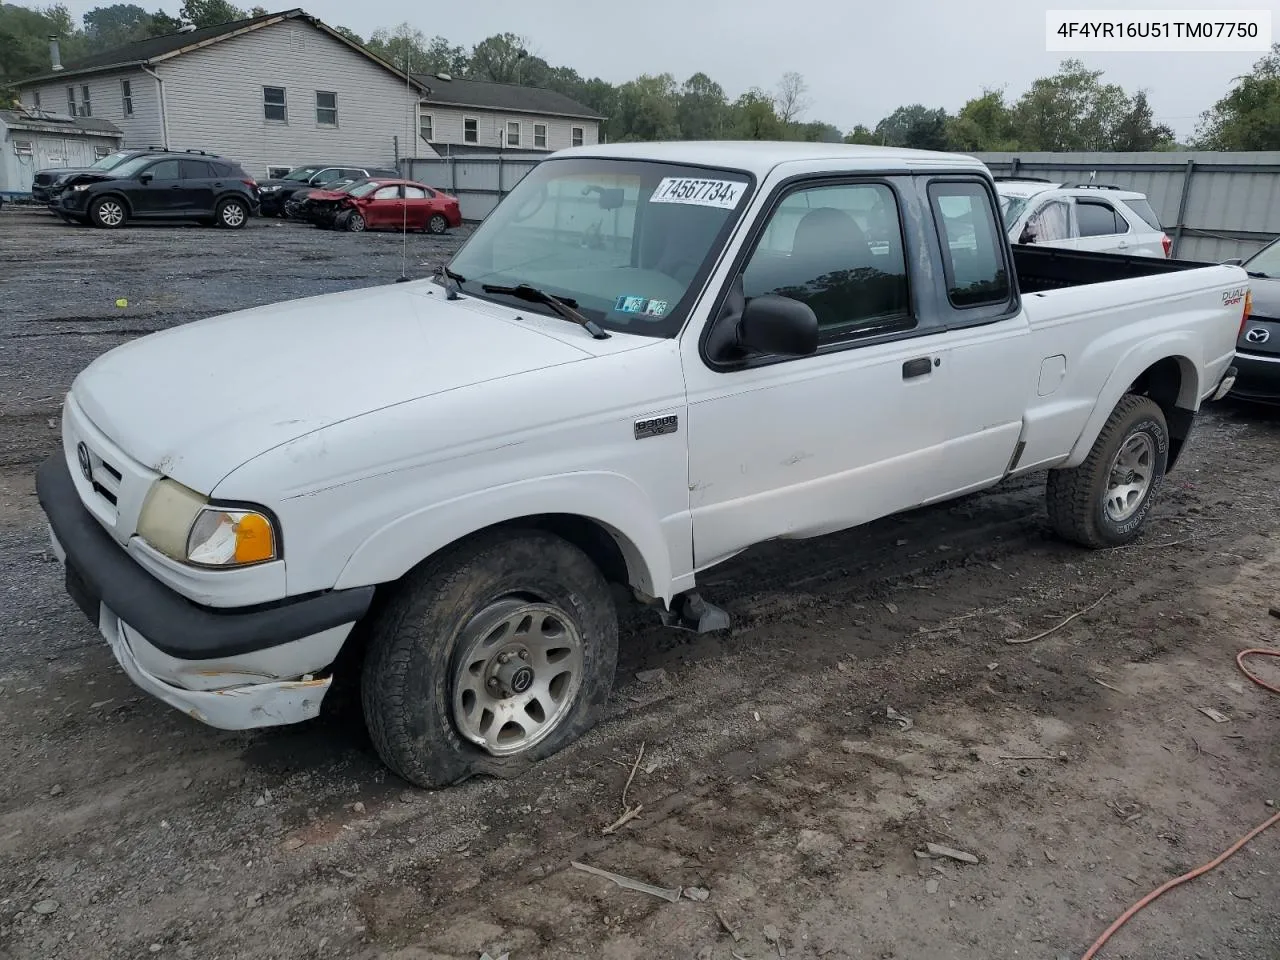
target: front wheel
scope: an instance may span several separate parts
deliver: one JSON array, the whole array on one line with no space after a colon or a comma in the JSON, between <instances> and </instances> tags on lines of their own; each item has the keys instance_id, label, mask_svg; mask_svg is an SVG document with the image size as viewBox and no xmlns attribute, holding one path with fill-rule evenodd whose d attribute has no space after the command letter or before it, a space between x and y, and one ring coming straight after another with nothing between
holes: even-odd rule
<instances>
[{"instance_id":1,"label":"front wheel","mask_svg":"<svg viewBox=\"0 0 1280 960\"><path fill-rule=\"evenodd\" d=\"M602 575L584 552L554 535L536 531L510 531L479 538L412 571L373 623L362 678L362 702L373 744L385 763L406 780L423 787L443 787L478 775L513 776L578 739L597 722L612 685L617 653L617 619L612 597Z\"/></svg>"},{"instance_id":2,"label":"front wheel","mask_svg":"<svg viewBox=\"0 0 1280 960\"><path fill-rule=\"evenodd\" d=\"M1136 540L1165 475L1169 448L1168 426L1160 406L1145 396L1125 395L1113 410L1085 461L1077 467L1050 471L1046 490L1049 518L1057 534L1066 539L1091 548L1113 547Z\"/></svg>"},{"instance_id":3,"label":"front wheel","mask_svg":"<svg viewBox=\"0 0 1280 960\"><path fill-rule=\"evenodd\" d=\"M106 197L94 201L89 210L89 216L92 223L100 228L113 229L123 226L127 219L127 214L123 202L113 197Z\"/></svg>"},{"instance_id":4,"label":"front wheel","mask_svg":"<svg viewBox=\"0 0 1280 960\"><path fill-rule=\"evenodd\" d=\"M238 229L244 226L249 216L248 209L243 201L233 198L229 198L221 201L218 205L215 212L215 224L220 227L231 229Z\"/></svg>"},{"instance_id":5,"label":"front wheel","mask_svg":"<svg viewBox=\"0 0 1280 960\"><path fill-rule=\"evenodd\" d=\"M344 228L350 232L364 232L367 226L365 218L359 212L351 211L345 218Z\"/></svg>"}]
</instances>

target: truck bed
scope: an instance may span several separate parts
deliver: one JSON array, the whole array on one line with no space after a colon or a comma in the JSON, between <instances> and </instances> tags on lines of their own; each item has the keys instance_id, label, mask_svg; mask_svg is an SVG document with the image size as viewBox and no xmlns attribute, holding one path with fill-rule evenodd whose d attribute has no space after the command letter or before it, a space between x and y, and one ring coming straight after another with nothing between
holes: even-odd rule
<instances>
[{"instance_id":1,"label":"truck bed","mask_svg":"<svg viewBox=\"0 0 1280 960\"><path fill-rule=\"evenodd\" d=\"M1206 262L1069 250L1042 246L1013 244L1012 248L1019 287L1024 294L1076 286L1186 271L1213 265Z\"/></svg>"}]
</instances>

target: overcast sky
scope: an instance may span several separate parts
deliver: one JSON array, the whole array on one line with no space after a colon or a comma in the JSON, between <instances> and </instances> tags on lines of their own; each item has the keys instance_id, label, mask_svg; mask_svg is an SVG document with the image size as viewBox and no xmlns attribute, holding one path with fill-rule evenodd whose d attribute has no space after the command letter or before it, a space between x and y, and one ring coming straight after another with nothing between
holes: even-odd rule
<instances>
[{"instance_id":1,"label":"overcast sky","mask_svg":"<svg viewBox=\"0 0 1280 960\"><path fill-rule=\"evenodd\" d=\"M871 126L897 106L917 102L954 110L985 87L1003 87L1013 100L1037 77L1053 73L1064 55L1045 51L1045 12L1049 9L1152 9L1156 4L1098 0L1096 4L1023 0L901 0L854 4L841 0L485 0L426 5L408 0L303 0L304 10L330 24L347 26L366 36L376 29L408 21L428 35L442 34L455 44L469 46L491 34L508 31L528 37L531 51L551 62L617 83L644 73L670 72L680 81L700 70L712 76L732 98L753 85L771 89L785 71L797 71L806 78L812 103L806 119L824 120L846 131L859 122ZM1079 55L1088 65L1132 93L1145 87L1157 117L1185 138L1194 131L1198 116L1226 91L1232 78L1247 72L1262 53L1131 53ZM1271 9L1278 24L1277 1L1163 0L1165 9ZM73 14L82 14L105 0L75 0L68 4ZM163 0L160 6L176 14L181 0Z\"/></svg>"}]
</instances>

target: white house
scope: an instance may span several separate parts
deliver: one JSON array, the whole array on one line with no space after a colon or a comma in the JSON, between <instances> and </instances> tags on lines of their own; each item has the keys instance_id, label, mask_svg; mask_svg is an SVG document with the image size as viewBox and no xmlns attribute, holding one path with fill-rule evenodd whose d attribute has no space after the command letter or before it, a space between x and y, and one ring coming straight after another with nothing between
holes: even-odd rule
<instances>
[{"instance_id":1,"label":"white house","mask_svg":"<svg viewBox=\"0 0 1280 960\"><path fill-rule=\"evenodd\" d=\"M415 150L417 105L426 91L422 85L299 9L143 40L64 65L54 63L50 71L19 84L22 104L112 122L123 132L126 146L205 150L240 162L252 174L265 175L270 167L288 167L311 161L363 163L387 167Z\"/></svg>"},{"instance_id":2,"label":"white house","mask_svg":"<svg viewBox=\"0 0 1280 960\"><path fill-rule=\"evenodd\" d=\"M428 89L419 107L419 156L452 156L503 152L542 153L571 147L599 143L601 117L589 108L557 92L535 87L453 78L442 75L418 75L417 79Z\"/></svg>"},{"instance_id":3,"label":"white house","mask_svg":"<svg viewBox=\"0 0 1280 960\"><path fill-rule=\"evenodd\" d=\"M467 150L541 152L598 141L600 117L568 98L544 89L434 77L410 76L298 8L206 28L187 27L177 33L140 41L62 65L54 47L50 71L19 83L21 103L29 108L109 121L123 132L124 146L206 150L240 162L250 174L265 175L269 169L318 162L390 166L399 158L445 155Z\"/></svg>"}]
</instances>

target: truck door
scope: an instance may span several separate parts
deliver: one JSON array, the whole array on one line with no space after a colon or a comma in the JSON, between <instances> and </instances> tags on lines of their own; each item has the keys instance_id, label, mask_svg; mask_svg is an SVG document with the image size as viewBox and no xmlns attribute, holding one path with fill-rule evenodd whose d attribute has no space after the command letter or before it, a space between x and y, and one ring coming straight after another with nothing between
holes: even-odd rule
<instances>
[{"instance_id":1,"label":"truck door","mask_svg":"<svg viewBox=\"0 0 1280 960\"><path fill-rule=\"evenodd\" d=\"M946 328L931 322L908 277L909 252L922 244L920 217L902 217L902 190L914 190L911 177L797 183L777 198L736 266L745 298L775 293L803 301L816 312L821 329L817 354L798 358L760 357L727 367L705 357L698 329L681 344L689 402L690 498L696 568L703 568L760 541L778 537L804 537L838 530L910 507L927 498L945 439L948 365L941 336Z\"/></svg>"},{"instance_id":2,"label":"truck door","mask_svg":"<svg viewBox=\"0 0 1280 960\"><path fill-rule=\"evenodd\" d=\"M1019 303L1011 253L1001 227L994 196L983 178L974 177L945 177L925 181L925 197L936 225L943 281L937 285L939 319L948 329L942 337L948 352L947 373L937 413L945 433L945 446L938 464L937 484L929 499L940 500L995 483L1006 473L1022 433L1024 413L1035 394L1043 357L1033 356L1029 325ZM1066 206L1057 200L1049 205Z\"/></svg>"}]
</instances>

